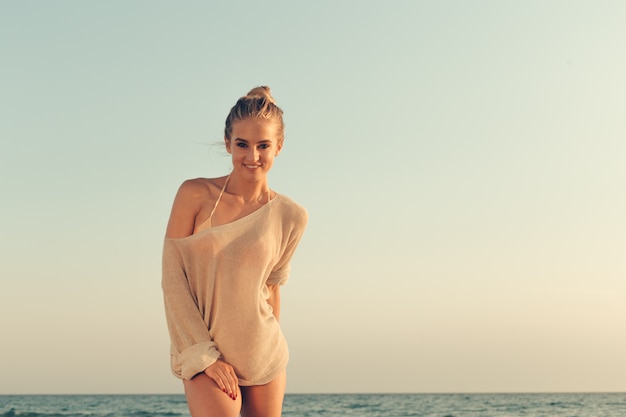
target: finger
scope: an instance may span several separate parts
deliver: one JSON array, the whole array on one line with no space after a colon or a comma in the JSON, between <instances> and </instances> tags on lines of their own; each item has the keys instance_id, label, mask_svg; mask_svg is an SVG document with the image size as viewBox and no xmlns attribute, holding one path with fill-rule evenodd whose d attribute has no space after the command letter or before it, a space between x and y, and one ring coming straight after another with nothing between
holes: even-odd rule
<instances>
[{"instance_id":1,"label":"finger","mask_svg":"<svg viewBox=\"0 0 626 417\"><path fill-rule=\"evenodd\" d=\"M224 376L224 382L226 385L226 391L229 396L233 399L235 398L235 393L237 392L233 390L233 382L230 373L226 372Z\"/></svg>"},{"instance_id":2,"label":"finger","mask_svg":"<svg viewBox=\"0 0 626 417\"><path fill-rule=\"evenodd\" d=\"M227 386L228 394L232 399L236 399L237 393L238 384L238 380L234 371L231 367L227 367L229 368L224 369L224 381Z\"/></svg>"},{"instance_id":3,"label":"finger","mask_svg":"<svg viewBox=\"0 0 626 417\"><path fill-rule=\"evenodd\" d=\"M221 386L222 391L226 394L232 399L236 399L236 391L232 390L233 384L230 375L227 370L220 369L220 372L218 378L220 380Z\"/></svg>"},{"instance_id":4,"label":"finger","mask_svg":"<svg viewBox=\"0 0 626 417\"><path fill-rule=\"evenodd\" d=\"M229 376L226 372L222 372L220 376L220 379L222 383L223 387L222 391L230 397L233 398L232 384L230 380Z\"/></svg>"},{"instance_id":5,"label":"finger","mask_svg":"<svg viewBox=\"0 0 626 417\"><path fill-rule=\"evenodd\" d=\"M217 387L225 393L227 393L227 387L225 383L224 384L224 379L217 370L213 370L205 373L214 381Z\"/></svg>"},{"instance_id":6,"label":"finger","mask_svg":"<svg viewBox=\"0 0 626 417\"><path fill-rule=\"evenodd\" d=\"M226 392L226 388L224 383L222 379L219 375L215 374L210 377L215 381L215 382L218 387L219 388L223 391Z\"/></svg>"}]
</instances>

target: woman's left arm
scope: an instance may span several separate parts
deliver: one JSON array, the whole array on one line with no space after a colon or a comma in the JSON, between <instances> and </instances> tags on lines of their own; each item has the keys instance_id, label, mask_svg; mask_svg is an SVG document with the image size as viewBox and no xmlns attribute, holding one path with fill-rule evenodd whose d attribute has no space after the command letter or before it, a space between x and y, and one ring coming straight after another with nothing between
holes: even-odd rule
<instances>
[{"instance_id":1,"label":"woman's left arm","mask_svg":"<svg viewBox=\"0 0 626 417\"><path fill-rule=\"evenodd\" d=\"M273 313L278 322L280 318L280 285L271 285L267 284L270 294L268 301L273 310Z\"/></svg>"}]
</instances>

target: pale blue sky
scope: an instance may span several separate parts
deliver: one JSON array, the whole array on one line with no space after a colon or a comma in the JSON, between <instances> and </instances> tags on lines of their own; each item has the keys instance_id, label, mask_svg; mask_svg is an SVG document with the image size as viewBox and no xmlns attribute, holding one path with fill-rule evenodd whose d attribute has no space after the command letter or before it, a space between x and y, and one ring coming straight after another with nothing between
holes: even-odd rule
<instances>
[{"instance_id":1,"label":"pale blue sky","mask_svg":"<svg viewBox=\"0 0 626 417\"><path fill-rule=\"evenodd\" d=\"M292 277L283 291L282 323L291 349L288 392L626 391L626 302L626 166L626 46L626 3L619 1L556 1L319 2L11 1L0 2L0 188L2 192L0 287L0 393L146 393L183 392L179 381L169 374L167 338L160 287L160 254L165 225L176 189L185 178L226 175L230 162L219 146L226 114L238 97L259 84L268 84L285 113L286 145L271 174L271 187L308 207L311 222L293 263Z\"/></svg>"}]
</instances>

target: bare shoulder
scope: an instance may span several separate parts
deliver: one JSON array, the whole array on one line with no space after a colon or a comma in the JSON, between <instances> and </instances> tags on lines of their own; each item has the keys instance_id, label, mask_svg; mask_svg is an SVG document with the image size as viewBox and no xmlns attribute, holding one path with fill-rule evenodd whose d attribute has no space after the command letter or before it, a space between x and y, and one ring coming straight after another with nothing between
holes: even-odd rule
<instances>
[{"instance_id":1,"label":"bare shoulder","mask_svg":"<svg viewBox=\"0 0 626 417\"><path fill-rule=\"evenodd\" d=\"M189 179L184 181L179 188L176 198L177 199L192 200L200 198L205 197L210 194L211 186L215 179L201 178L196 178L194 179Z\"/></svg>"},{"instance_id":2,"label":"bare shoulder","mask_svg":"<svg viewBox=\"0 0 626 417\"><path fill-rule=\"evenodd\" d=\"M179 188L175 198L167 228L166 236L170 238L181 238L192 235L197 215L205 205L210 204L215 198L216 190L222 182L222 178L197 178L187 180L182 183Z\"/></svg>"}]
</instances>

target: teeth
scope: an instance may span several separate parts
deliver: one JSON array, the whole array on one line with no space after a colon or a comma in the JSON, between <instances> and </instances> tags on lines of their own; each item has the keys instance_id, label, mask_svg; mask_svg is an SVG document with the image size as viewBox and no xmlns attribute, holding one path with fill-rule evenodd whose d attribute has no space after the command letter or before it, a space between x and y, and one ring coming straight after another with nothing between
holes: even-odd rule
<instances>
[{"instance_id":1,"label":"teeth","mask_svg":"<svg viewBox=\"0 0 626 417\"><path fill-rule=\"evenodd\" d=\"M247 168L254 169L254 168L258 168L258 166L256 165L243 165Z\"/></svg>"}]
</instances>

